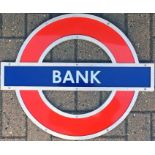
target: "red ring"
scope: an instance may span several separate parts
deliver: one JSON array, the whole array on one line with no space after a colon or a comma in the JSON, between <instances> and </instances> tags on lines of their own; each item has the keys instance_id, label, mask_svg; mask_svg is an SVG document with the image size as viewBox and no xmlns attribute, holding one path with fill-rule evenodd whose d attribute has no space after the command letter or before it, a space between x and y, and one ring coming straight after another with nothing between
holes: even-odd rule
<instances>
[{"instance_id":1,"label":"red ring","mask_svg":"<svg viewBox=\"0 0 155 155\"><path fill-rule=\"evenodd\" d=\"M21 56L20 62L38 62L40 57L48 46L55 41L65 36L74 35L82 35L89 36L98 40L104 44L109 49L116 60L116 62L123 63L135 63L134 56L133 58L132 52L125 41L117 32L107 25L97 20L85 17L71 17L69 18L64 18L49 24L44 27L35 34L27 44ZM125 92L121 91L117 91L114 97L107 107L98 113L92 116L84 118L69 118L61 115L51 110L43 101L40 96L38 91L31 91L20 91L20 94L25 105L27 109L35 119L48 129L60 134L71 136L83 136L95 134L106 129L111 126L122 117L122 116L127 110L132 100L134 95L134 91Z\"/></svg>"}]
</instances>

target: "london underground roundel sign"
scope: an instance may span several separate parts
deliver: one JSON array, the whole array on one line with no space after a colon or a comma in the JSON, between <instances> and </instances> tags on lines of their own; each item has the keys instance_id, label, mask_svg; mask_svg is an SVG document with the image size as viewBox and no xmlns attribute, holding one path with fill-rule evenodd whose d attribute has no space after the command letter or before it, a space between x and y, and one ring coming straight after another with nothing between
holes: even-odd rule
<instances>
[{"instance_id":1,"label":"london underground roundel sign","mask_svg":"<svg viewBox=\"0 0 155 155\"><path fill-rule=\"evenodd\" d=\"M45 131L53 135L61 138L77 140L88 139L96 137L106 133L114 128L124 120L132 108L137 98L139 91L154 91L154 85L153 79L154 73L154 68L153 64L140 64L135 51L132 45L128 39L119 29L109 22L101 18L92 15L82 14L69 14L54 18L44 23L34 30L25 41L20 50L17 59L15 63L11 63L3 62L1 65L1 89L15 90L19 101L23 109L29 118L38 126ZM65 41L73 39L80 39L92 42L101 47L108 55L113 63L46 63L42 62L47 53L54 47ZM42 90L59 90L82 91L112 91L108 99L98 108L91 112L83 114L71 114L61 111L48 102L43 94Z\"/></svg>"}]
</instances>

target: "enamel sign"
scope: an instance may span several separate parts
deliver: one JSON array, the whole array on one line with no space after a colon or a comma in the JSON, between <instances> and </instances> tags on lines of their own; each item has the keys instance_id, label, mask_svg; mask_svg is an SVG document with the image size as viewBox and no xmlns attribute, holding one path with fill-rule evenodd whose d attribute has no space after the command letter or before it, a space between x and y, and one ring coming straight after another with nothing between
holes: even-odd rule
<instances>
[{"instance_id":1,"label":"enamel sign","mask_svg":"<svg viewBox=\"0 0 155 155\"><path fill-rule=\"evenodd\" d=\"M114 128L124 120L131 110L137 98L139 91L154 91L154 65L146 63L139 63L136 53L132 45L128 39L119 29L109 22L101 18L92 15L82 14L70 14L68 15L63 15L52 19L44 23L34 30L27 39L26 39L19 52L16 62L5 62L1 63L1 89L6 90L15 90L19 101L23 109L27 115L35 124L48 133L61 138L77 140L88 139L96 137L106 133ZM103 49L111 59L112 63L46 63L42 61L50 50L61 43L73 39L79 39L88 41L94 43ZM111 93L107 100L98 108L93 111L83 114L70 114L62 111L53 106L45 97L42 91L44 90L75 91L111 91Z\"/></svg>"}]
</instances>

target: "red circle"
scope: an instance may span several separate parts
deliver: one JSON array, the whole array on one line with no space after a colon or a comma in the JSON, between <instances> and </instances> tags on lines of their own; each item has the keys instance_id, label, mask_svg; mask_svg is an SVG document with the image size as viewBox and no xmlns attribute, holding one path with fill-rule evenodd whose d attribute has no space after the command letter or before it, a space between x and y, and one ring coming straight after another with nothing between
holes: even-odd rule
<instances>
[{"instance_id":1,"label":"red circle","mask_svg":"<svg viewBox=\"0 0 155 155\"><path fill-rule=\"evenodd\" d=\"M40 57L48 46L55 41L63 37L71 35L83 35L91 37L96 39L104 44L111 52L114 57L118 63L135 63L135 61L131 50L120 34L107 25L97 20L85 17L72 17L68 18L64 18L48 24L36 33L30 40L27 44L21 56L20 62L38 62ZM98 113L92 116L83 118L71 118L63 116L51 110L43 101L40 96L38 91L33 91L29 90L25 91L21 90L20 94L25 105L27 109L36 120L41 124L50 130L58 133L70 136L83 136L95 134L106 129L111 126L117 121L121 118L128 108L132 100L134 95L134 91L117 91L114 97L107 107Z\"/></svg>"}]
</instances>

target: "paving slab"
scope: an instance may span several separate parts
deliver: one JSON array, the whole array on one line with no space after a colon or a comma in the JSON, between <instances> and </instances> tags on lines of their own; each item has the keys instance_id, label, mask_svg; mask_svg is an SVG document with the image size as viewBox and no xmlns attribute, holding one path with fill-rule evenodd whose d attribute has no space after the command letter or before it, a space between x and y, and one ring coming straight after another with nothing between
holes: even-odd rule
<instances>
[{"instance_id":1,"label":"paving slab","mask_svg":"<svg viewBox=\"0 0 155 155\"><path fill-rule=\"evenodd\" d=\"M2 14L0 14L0 38L2 35Z\"/></svg>"},{"instance_id":2,"label":"paving slab","mask_svg":"<svg viewBox=\"0 0 155 155\"><path fill-rule=\"evenodd\" d=\"M50 18L52 18L62 15L66 14L64 13L51 13L49 14Z\"/></svg>"},{"instance_id":3,"label":"paving slab","mask_svg":"<svg viewBox=\"0 0 155 155\"><path fill-rule=\"evenodd\" d=\"M49 19L49 14L27 14L27 34L29 34L31 32L37 27L41 24Z\"/></svg>"},{"instance_id":4,"label":"paving slab","mask_svg":"<svg viewBox=\"0 0 155 155\"><path fill-rule=\"evenodd\" d=\"M148 14L128 14L128 36L134 47L138 55L139 60L142 61L149 61L150 59L150 15Z\"/></svg>"},{"instance_id":5,"label":"paving slab","mask_svg":"<svg viewBox=\"0 0 155 155\"><path fill-rule=\"evenodd\" d=\"M107 136L105 137L110 136L125 136L126 132L125 134L125 120L115 128L104 135L102 136L104 137Z\"/></svg>"},{"instance_id":6,"label":"paving slab","mask_svg":"<svg viewBox=\"0 0 155 155\"><path fill-rule=\"evenodd\" d=\"M111 92L107 91L100 92L96 91L86 91L82 92L78 91L77 94L77 110L79 113L88 112L92 111L98 108L105 103L105 102L109 96Z\"/></svg>"},{"instance_id":7,"label":"paving slab","mask_svg":"<svg viewBox=\"0 0 155 155\"><path fill-rule=\"evenodd\" d=\"M75 105L74 92L72 91L47 91L44 93L46 97L49 102L60 110L65 111L71 111L69 112L75 111Z\"/></svg>"},{"instance_id":8,"label":"paving slab","mask_svg":"<svg viewBox=\"0 0 155 155\"><path fill-rule=\"evenodd\" d=\"M152 134L155 140L155 113L153 113L152 116Z\"/></svg>"},{"instance_id":9,"label":"paving slab","mask_svg":"<svg viewBox=\"0 0 155 155\"><path fill-rule=\"evenodd\" d=\"M120 30L121 28L121 31L125 32L126 31L125 22L125 14L121 13L116 13L118 14L114 13L104 13L100 16L103 18L107 20L118 27Z\"/></svg>"},{"instance_id":10,"label":"paving slab","mask_svg":"<svg viewBox=\"0 0 155 155\"><path fill-rule=\"evenodd\" d=\"M104 50L103 50L98 46L93 43L91 43L87 41L82 40L78 40L77 43L77 50L76 48L77 54L77 61L80 62L105 62L110 61L108 62L112 61L110 60L108 55L106 54Z\"/></svg>"},{"instance_id":11,"label":"paving slab","mask_svg":"<svg viewBox=\"0 0 155 155\"><path fill-rule=\"evenodd\" d=\"M152 14L152 36L155 36L155 14Z\"/></svg>"},{"instance_id":12,"label":"paving slab","mask_svg":"<svg viewBox=\"0 0 155 155\"><path fill-rule=\"evenodd\" d=\"M130 115L129 113L128 120L128 140L131 141L149 141L150 139L150 114L135 113L131 113Z\"/></svg>"},{"instance_id":13,"label":"paving slab","mask_svg":"<svg viewBox=\"0 0 155 155\"><path fill-rule=\"evenodd\" d=\"M3 99L2 108L2 136L5 137L13 137L26 136L26 122L25 115L19 103L18 102L16 95L14 91L3 91L2 94L2 101Z\"/></svg>"},{"instance_id":14,"label":"paving slab","mask_svg":"<svg viewBox=\"0 0 155 155\"><path fill-rule=\"evenodd\" d=\"M20 138L4 138L0 139L0 141L25 141L26 139L27 138L22 138L18 137Z\"/></svg>"},{"instance_id":15,"label":"paving slab","mask_svg":"<svg viewBox=\"0 0 155 155\"><path fill-rule=\"evenodd\" d=\"M137 100L132 110L133 111L144 111L142 112L147 111L151 111L149 112L154 111L155 111L155 104L154 106L155 98L155 92L140 92Z\"/></svg>"},{"instance_id":16,"label":"paving slab","mask_svg":"<svg viewBox=\"0 0 155 155\"><path fill-rule=\"evenodd\" d=\"M32 121L28 119L27 122L27 140L30 141L50 141L51 139L51 135L47 133L38 127L33 123L32 122Z\"/></svg>"},{"instance_id":17,"label":"paving slab","mask_svg":"<svg viewBox=\"0 0 155 155\"><path fill-rule=\"evenodd\" d=\"M83 92L77 92L77 101L78 99L77 107L77 111L84 111L84 113L87 112L91 111L98 108L100 104L100 93L98 92L92 91L94 92L90 91L91 92L87 91L85 93L85 91Z\"/></svg>"},{"instance_id":18,"label":"paving slab","mask_svg":"<svg viewBox=\"0 0 155 155\"><path fill-rule=\"evenodd\" d=\"M75 62L75 40L71 40L73 41L67 41L63 42L56 46L50 51L51 55L52 62Z\"/></svg>"},{"instance_id":19,"label":"paving slab","mask_svg":"<svg viewBox=\"0 0 155 155\"><path fill-rule=\"evenodd\" d=\"M27 31L26 34L27 36L35 29L43 23L48 20L49 20L49 14L26 14L27 20L27 25L26 23L27 27ZM49 55L51 54L47 54L47 55L44 60L44 62L46 62L50 61L51 56Z\"/></svg>"},{"instance_id":20,"label":"paving slab","mask_svg":"<svg viewBox=\"0 0 155 155\"><path fill-rule=\"evenodd\" d=\"M155 64L155 38L153 38L152 40L152 44L153 50L152 48L153 56L153 61Z\"/></svg>"},{"instance_id":21,"label":"paving slab","mask_svg":"<svg viewBox=\"0 0 155 155\"><path fill-rule=\"evenodd\" d=\"M17 56L18 53L21 46L23 42L23 39L0 39L0 59L1 63L2 61L6 62L4 61L8 62L6 61L14 62L16 60Z\"/></svg>"},{"instance_id":22,"label":"paving slab","mask_svg":"<svg viewBox=\"0 0 155 155\"><path fill-rule=\"evenodd\" d=\"M14 14L6 13L8 14L3 14L2 17L2 36L7 37L24 37L25 33L25 15L23 14Z\"/></svg>"}]
</instances>

